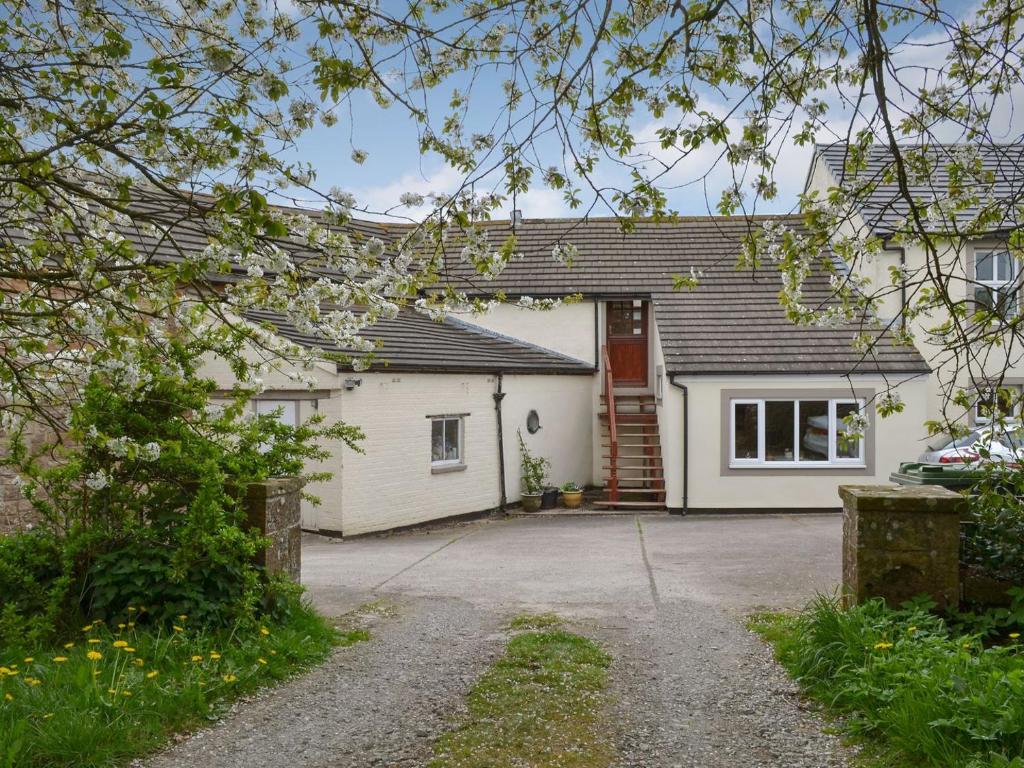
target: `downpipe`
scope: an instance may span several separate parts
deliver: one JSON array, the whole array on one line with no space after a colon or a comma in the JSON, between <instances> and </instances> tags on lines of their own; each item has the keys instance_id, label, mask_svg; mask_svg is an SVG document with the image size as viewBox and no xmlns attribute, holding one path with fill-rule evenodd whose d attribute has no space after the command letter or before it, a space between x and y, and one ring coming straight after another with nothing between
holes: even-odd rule
<instances>
[{"instance_id":1,"label":"downpipe","mask_svg":"<svg viewBox=\"0 0 1024 768\"><path fill-rule=\"evenodd\" d=\"M500 495L499 508L502 512L506 512L507 501L505 463L504 457L503 422L501 405L506 393L502 392L503 376L500 372L497 376L497 383L496 390L492 395L495 404L497 431L497 441L499 464L499 481Z\"/></svg>"},{"instance_id":2,"label":"downpipe","mask_svg":"<svg viewBox=\"0 0 1024 768\"><path fill-rule=\"evenodd\" d=\"M683 401L683 477L682 511L674 514L688 515L688 487L689 465L688 436L688 389L687 385L678 383L673 377L669 376L668 378L670 385L682 391Z\"/></svg>"}]
</instances>

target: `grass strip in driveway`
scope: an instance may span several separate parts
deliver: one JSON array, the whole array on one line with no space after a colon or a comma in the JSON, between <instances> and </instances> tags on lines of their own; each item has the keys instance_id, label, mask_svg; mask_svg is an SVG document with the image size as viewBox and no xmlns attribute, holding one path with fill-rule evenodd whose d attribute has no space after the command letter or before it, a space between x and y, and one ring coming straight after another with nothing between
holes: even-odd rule
<instances>
[{"instance_id":1,"label":"grass strip in driveway","mask_svg":"<svg viewBox=\"0 0 1024 768\"><path fill-rule=\"evenodd\" d=\"M614 748L603 722L607 700L607 672L611 659L597 644L586 638L557 627L551 614L535 617L519 617L511 623L512 630L528 630L515 635L506 646L505 654L488 669L472 688L467 699L468 714L465 723L437 740L430 768L478 768L513 765L534 768L605 768L613 763Z\"/></svg>"}]
</instances>

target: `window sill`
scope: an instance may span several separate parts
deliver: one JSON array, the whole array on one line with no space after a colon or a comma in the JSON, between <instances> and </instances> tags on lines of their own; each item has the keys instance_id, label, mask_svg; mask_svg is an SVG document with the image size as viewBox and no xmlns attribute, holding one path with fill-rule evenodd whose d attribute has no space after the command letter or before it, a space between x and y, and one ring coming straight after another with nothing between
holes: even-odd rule
<instances>
[{"instance_id":1,"label":"window sill","mask_svg":"<svg viewBox=\"0 0 1024 768\"><path fill-rule=\"evenodd\" d=\"M813 463L807 462L803 463L787 462L767 462L754 464L730 463L729 470L744 470L748 469L757 470L771 469L786 470L830 470L841 469L862 470L867 468L867 464L854 462L846 463Z\"/></svg>"},{"instance_id":2,"label":"window sill","mask_svg":"<svg viewBox=\"0 0 1024 768\"><path fill-rule=\"evenodd\" d=\"M463 463L456 464L437 464L431 466L431 474L442 474L465 471L467 469L467 465Z\"/></svg>"}]
</instances>

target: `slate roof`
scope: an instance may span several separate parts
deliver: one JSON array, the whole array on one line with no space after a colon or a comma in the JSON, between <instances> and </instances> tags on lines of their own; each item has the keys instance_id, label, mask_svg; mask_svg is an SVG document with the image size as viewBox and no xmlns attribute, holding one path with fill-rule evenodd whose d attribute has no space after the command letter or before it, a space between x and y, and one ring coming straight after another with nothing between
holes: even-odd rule
<instances>
[{"instance_id":1,"label":"slate roof","mask_svg":"<svg viewBox=\"0 0 1024 768\"><path fill-rule=\"evenodd\" d=\"M875 145L869 149L866 169L851 174L846 165L848 144L843 143L816 146L816 155L830 171L837 186L864 190L866 196L860 211L867 225L878 235L887 237L906 229L905 219L911 207L895 183L893 155L887 146ZM1018 208L1024 201L1024 144L989 144L972 148L980 154L982 173L972 184L980 199L979 204L967 209L954 221L930 220L929 224L933 229L954 233L987 206L1006 207L1006 215L990 230L990 234L1000 234L1023 224ZM932 168L926 176L910 176L910 191L916 203L923 209L935 201L948 199L950 179L949 167L953 159L967 149L962 145L937 145L929 146L927 154Z\"/></svg>"},{"instance_id":2,"label":"slate roof","mask_svg":"<svg viewBox=\"0 0 1024 768\"><path fill-rule=\"evenodd\" d=\"M379 320L367 333L367 337L379 340L383 346L373 354L370 371L418 372L556 374L594 374L593 366L583 361L537 346L481 329L450 317L439 323L420 313L405 309L393 320ZM271 324L280 336L303 346L320 348L326 352L352 355L351 351L334 346L300 331L281 314L263 311L251 311L246 316L250 321ZM339 370L352 369L349 363L339 362Z\"/></svg>"},{"instance_id":3,"label":"slate roof","mask_svg":"<svg viewBox=\"0 0 1024 768\"><path fill-rule=\"evenodd\" d=\"M497 279L485 282L459 261L457 241L451 245L447 282L468 292L483 294L500 290L512 296L556 297L578 292L596 298L651 298L669 375L904 373L927 373L928 367L915 348L895 345L892 336L868 325L833 328L798 326L790 322L779 302L781 275L772 265L738 271L736 264L746 235L768 222L781 220L791 227L800 227L800 217L683 217L671 222L641 221L633 232L623 233L616 219L527 219L516 227L517 249L523 257L513 261ZM831 294L827 275L818 271L804 285L804 303L812 307L829 303ZM574 244L580 252L571 270L552 259L552 248L560 240ZM863 330L878 338L873 350L867 356L852 349L853 337ZM487 222L486 226L493 244L499 244L513 231L507 222ZM673 290L673 275L689 275L692 268L700 277L696 289Z\"/></svg>"}]
</instances>

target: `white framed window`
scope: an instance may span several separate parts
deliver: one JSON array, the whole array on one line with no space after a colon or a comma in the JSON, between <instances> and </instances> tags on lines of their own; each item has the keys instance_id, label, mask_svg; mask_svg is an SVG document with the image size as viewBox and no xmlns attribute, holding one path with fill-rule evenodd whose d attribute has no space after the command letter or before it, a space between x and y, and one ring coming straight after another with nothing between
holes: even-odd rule
<instances>
[{"instance_id":1,"label":"white framed window","mask_svg":"<svg viewBox=\"0 0 1024 768\"><path fill-rule=\"evenodd\" d=\"M841 466L864 467L864 437L847 437L848 427L843 419L864 409L864 401L855 399L775 398L731 399L729 434L730 443L729 466L735 468L751 467L770 468L804 468Z\"/></svg>"},{"instance_id":2,"label":"white framed window","mask_svg":"<svg viewBox=\"0 0 1024 768\"><path fill-rule=\"evenodd\" d=\"M298 401L294 400L272 399L259 399L253 401L256 415L275 415L280 422L291 427L297 427L299 423L298 405Z\"/></svg>"},{"instance_id":3,"label":"white framed window","mask_svg":"<svg viewBox=\"0 0 1024 768\"><path fill-rule=\"evenodd\" d=\"M463 443L464 435L464 420L462 416L438 416L431 418L431 463L433 467L457 466L464 463Z\"/></svg>"},{"instance_id":4,"label":"white framed window","mask_svg":"<svg viewBox=\"0 0 1024 768\"><path fill-rule=\"evenodd\" d=\"M1021 385L1005 385L1001 387L986 387L978 390L974 404L974 423L981 425L992 423L993 418L1012 419L1020 418L1024 413L1024 393Z\"/></svg>"},{"instance_id":5,"label":"white framed window","mask_svg":"<svg viewBox=\"0 0 1024 768\"><path fill-rule=\"evenodd\" d=\"M1015 260L1008 251L1001 249L979 250L975 251L974 276L974 300L979 305L997 310L1008 315L1014 315L1018 312L1019 271Z\"/></svg>"}]
</instances>

